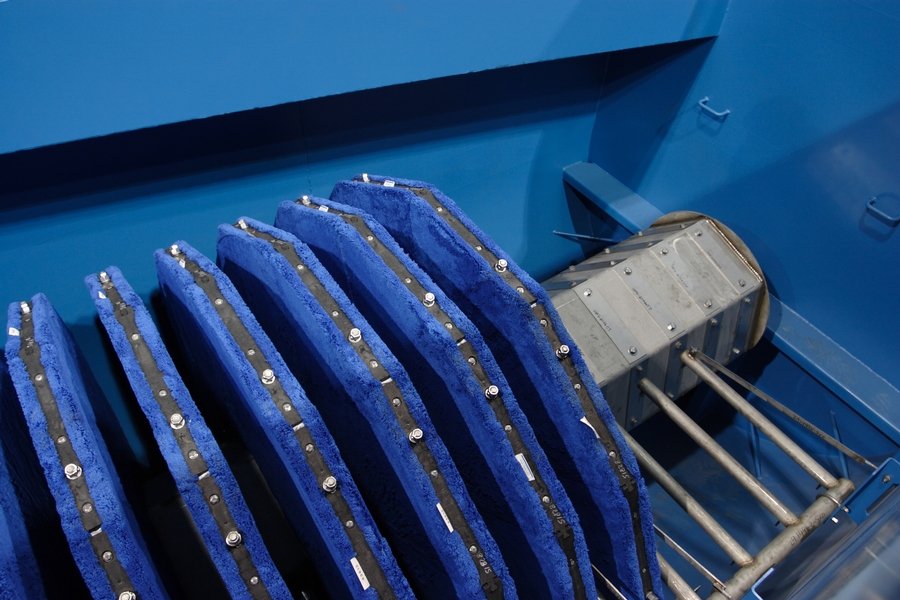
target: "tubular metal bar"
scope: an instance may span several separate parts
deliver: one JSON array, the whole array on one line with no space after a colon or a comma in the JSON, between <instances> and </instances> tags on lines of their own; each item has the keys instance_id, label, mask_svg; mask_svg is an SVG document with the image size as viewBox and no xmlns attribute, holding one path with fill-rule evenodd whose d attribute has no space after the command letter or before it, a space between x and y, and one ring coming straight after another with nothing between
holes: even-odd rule
<instances>
[{"instance_id":1,"label":"tubular metal bar","mask_svg":"<svg viewBox=\"0 0 900 600\"><path fill-rule=\"evenodd\" d=\"M681 354L682 362L720 396L754 425L760 429L764 434L821 485L828 489L832 489L837 483L837 479L773 423L705 365L698 361L690 352L686 351Z\"/></svg>"},{"instance_id":2,"label":"tubular metal bar","mask_svg":"<svg viewBox=\"0 0 900 600\"><path fill-rule=\"evenodd\" d=\"M753 562L753 557L735 540L677 480L673 477L628 433L622 428L621 433L634 452L641 467L646 470L655 481L673 498L728 555L739 566L746 566Z\"/></svg>"},{"instance_id":3,"label":"tubular metal bar","mask_svg":"<svg viewBox=\"0 0 900 600\"><path fill-rule=\"evenodd\" d=\"M616 600L628 600L621 591L618 590L612 583L595 565L591 564L593 570L601 577L605 584L607 588L616 598Z\"/></svg>"},{"instance_id":4,"label":"tubular metal bar","mask_svg":"<svg viewBox=\"0 0 900 600\"><path fill-rule=\"evenodd\" d=\"M758 553L753 564L740 569L724 584L727 595L715 590L709 600L725 600L742 597L768 569L780 562L830 516L854 490L853 482L841 478L834 487L816 499L801 515L797 523L787 527Z\"/></svg>"},{"instance_id":5,"label":"tubular metal bar","mask_svg":"<svg viewBox=\"0 0 900 600\"><path fill-rule=\"evenodd\" d=\"M657 557L660 569L668 587L673 591L678 600L700 600L700 598L689 585L663 557L661 554L657 553Z\"/></svg>"},{"instance_id":6,"label":"tubular metal bar","mask_svg":"<svg viewBox=\"0 0 900 600\"><path fill-rule=\"evenodd\" d=\"M707 579L715 588L720 590L724 589L724 585L722 581L704 565L679 544L670 536L654 523L654 528L663 540L684 559Z\"/></svg>"},{"instance_id":7,"label":"tubular metal bar","mask_svg":"<svg viewBox=\"0 0 900 600\"><path fill-rule=\"evenodd\" d=\"M856 462L867 466L873 470L878 469L876 465L857 452L850 448L774 398L702 352L698 352L695 357L712 369L724 375L786 416L815 435L823 441L844 454Z\"/></svg>"},{"instance_id":8,"label":"tubular metal bar","mask_svg":"<svg viewBox=\"0 0 900 600\"><path fill-rule=\"evenodd\" d=\"M798 520L797 516L779 500L757 479L749 472L671 400L667 397L665 393L647 379L643 378L638 383L640 390L653 401L683 430L699 445L707 452L785 526L794 525Z\"/></svg>"}]
</instances>

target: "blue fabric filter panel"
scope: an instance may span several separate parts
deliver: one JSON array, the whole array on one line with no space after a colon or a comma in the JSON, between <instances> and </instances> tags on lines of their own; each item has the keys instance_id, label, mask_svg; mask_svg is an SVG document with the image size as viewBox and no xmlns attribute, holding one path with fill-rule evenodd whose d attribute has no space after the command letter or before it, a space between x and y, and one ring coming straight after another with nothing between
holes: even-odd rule
<instances>
[{"instance_id":1,"label":"blue fabric filter panel","mask_svg":"<svg viewBox=\"0 0 900 600\"><path fill-rule=\"evenodd\" d=\"M88 276L85 280L101 320L124 370L140 407L151 426L152 431L187 509L226 588L233 598L262 599L289 599L291 595L269 554L232 472L217 443L190 395L170 356L146 307L117 268L109 267L106 271Z\"/></svg>"},{"instance_id":2,"label":"blue fabric filter panel","mask_svg":"<svg viewBox=\"0 0 900 600\"><path fill-rule=\"evenodd\" d=\"M324 422L230 281L214 263L182 241L156 254L157 269L166 307L197 370L205 374L236 425L283 510L308 547L332 598L413 598L413 594L392 553L363 500Z\"/></svg>"},{"instance_id":3,"label":"blue fabric filter panel","mask_svg":"<svg viewBox=\"0 0 900 600\"><path fill-rule=\"evenodd\" d=\"M437 599L468 598L504 599L518 597L497 545L485 525L405 369L360 314L307 246L290 234L250 219L240 219L236 226L221 225L217 258L263 325L267 326L292 371L305 374L306 388L338 440L349 465L377 516L380 512L385 532L418 596ZM397 485L385 485L392 471Z\"/></svg>"},{"instance_id":4,"label":"blue fabric filter panel","mask_svg":"<svg viewBox=\"0 0 900 600\"><path fill-rule=\"evenodd\" d=\"M12 600L22 598L45 598L45 594L39 571L25 525L25 518L14 485L4 452L0 448L0 600ZM8 375L5 360L0 356L0 386L4 386ZM13 391L2 389L0 394Z\"/></svg>"},{"instance_id":5,"label":"blue fabric filter panel","mask_svg":"<svg viewBox=\"0 0 900 600\"><path fill-rule=\"evenodd\" d=\"M333 190L331 199L363 209L384 225L407 252L464 311L481 330L519 399L581 517L593 562L613 585L629 598L664 597L655 550L654 531L648 496L634 456L619 432L615 419L545 291L486 235L451 200L428 183L364 175L353 181L340 182Z\"/></svg>"},{"instance_id":6,"label":"blue fabric filter panel","mask_svg":"<svg viewBox=\"0 0 900 600\"><path fill-rule=\"evenodd\" d=\"M6 355L11 377L19 398L33 443L53 497L71 552L92 596L99 599L120 598L165 598L166 595L125 496L105 443L98 429L88 392L91 374L82 372L79 353L70 334L46 297L38 294L29 301L10 305L8 315L9 334L6 346Z\"/></svg>"},{"instance_id":7,"label":"blue fabric filter panel","mask_svg":"<svg viewBox=\"0 0 900 600\"><path fill-rule=\"evenodd\" d=\"M477 328L431 279L403 251L385 229L370 216L357 209L327 200L306 198L281 204L275 224L306 242L406 366L417 388L429 392L423 397L470 490L506 558L519 589L539 598L597 598L584 536L570 500L558 480L504 376Z\"/></svg>"}]
</instances>

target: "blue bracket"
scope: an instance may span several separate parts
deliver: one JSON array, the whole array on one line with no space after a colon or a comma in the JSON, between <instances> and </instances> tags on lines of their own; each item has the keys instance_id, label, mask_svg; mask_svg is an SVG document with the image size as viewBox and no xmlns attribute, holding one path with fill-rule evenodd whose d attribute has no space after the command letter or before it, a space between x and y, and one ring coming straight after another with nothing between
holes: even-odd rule
<instances>
[{"instance_id":1,"label":"blue bracket","mask_svg":"<svg viewBox=\"0 0 900 600\"><path fill-rule=\"evenodd\" d=\"M845 503L846 514L856 523L860 525L871 513L875 504L900 482L900 462L893 458L887 458L869 477L865 482L861 484Z\"/></svg>"}]
</instances>

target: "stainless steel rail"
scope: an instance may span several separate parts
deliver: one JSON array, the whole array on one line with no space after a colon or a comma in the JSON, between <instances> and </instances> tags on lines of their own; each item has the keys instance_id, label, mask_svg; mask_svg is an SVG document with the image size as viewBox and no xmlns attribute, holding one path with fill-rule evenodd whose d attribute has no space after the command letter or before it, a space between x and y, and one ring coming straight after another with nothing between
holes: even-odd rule
<instances>
[{"instance_id":1,"label":"stainless steel rail","mask_svg":"<svg viewBox=\"0 0 900 600\"><path fill-rule=\"evenodd\" d=\"M666 534L657 528L664 541L714 585L710 600L735 600L743 597L760 577L782 560L830 516L854 491L853 483L847 479L834 476L793 440L715 373L717 363L695 350L682 353L681 362L766 436L809 475L824 491L798 516L792 511L708 434L670 398L646 377L638 382L639 389L701 447L706 451L754 497L786 527L754 556L724 529L714 517L627 432L621 431L645 473L654 479L722 549L739 568L724 582ZM678 599L699 600L699 596L663 557L659 555L660 568L665 581ZM766 402L777 403L774 399L766 398Z\"/></svg>"}]
</instances>

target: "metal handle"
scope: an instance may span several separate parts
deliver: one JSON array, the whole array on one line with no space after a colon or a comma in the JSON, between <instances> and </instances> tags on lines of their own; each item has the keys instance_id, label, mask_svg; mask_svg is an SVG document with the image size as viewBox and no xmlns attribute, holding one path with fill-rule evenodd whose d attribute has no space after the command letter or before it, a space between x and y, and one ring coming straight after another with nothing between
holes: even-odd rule
<instances>
[{"instance_id":1,"label":"metal handle","mask_svg":"<svg viewBox=\"0 0 900 600\"><path fill-rule=\"evenodd\" d=\"M709 97L705 95L698 103L700 109L713 118L720 121L724 121L730 113L731 111L727 109L721 111L717 111L709 106Z\"/></svg>"},{"instance_id":2,"label":"metal handle","mask_svg":"<svg viewBox=\"0 0 900 600\"><path fill-rule=\"evenodd\" d=\"M876 206L878 199L888 195L893 196L893 194L880 194L870 198L866 205L866 210L876 218L879 220L892 227L896 227L900 222L900 215L893 216L887 213Z\"/></svg>"}]
</instances>

